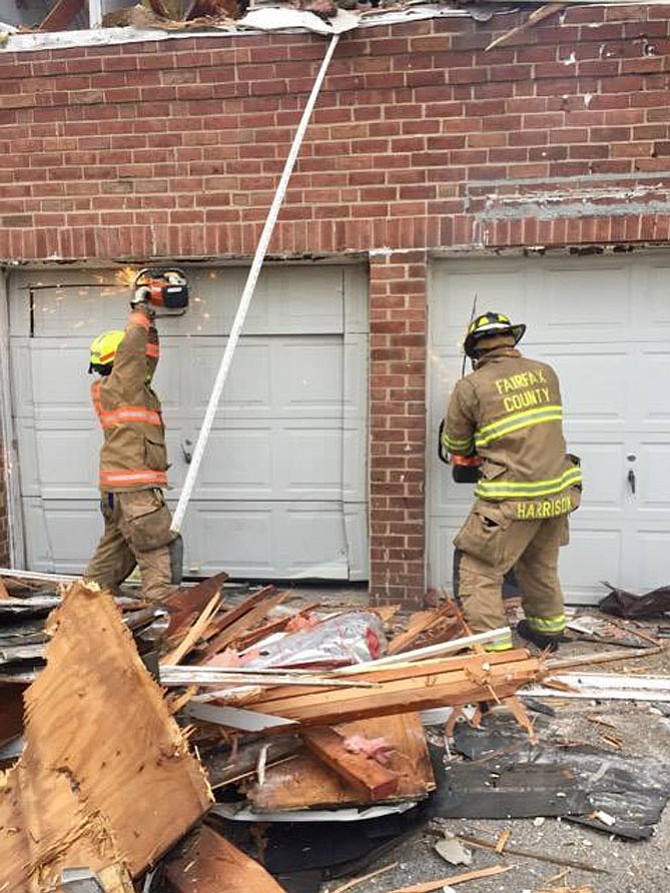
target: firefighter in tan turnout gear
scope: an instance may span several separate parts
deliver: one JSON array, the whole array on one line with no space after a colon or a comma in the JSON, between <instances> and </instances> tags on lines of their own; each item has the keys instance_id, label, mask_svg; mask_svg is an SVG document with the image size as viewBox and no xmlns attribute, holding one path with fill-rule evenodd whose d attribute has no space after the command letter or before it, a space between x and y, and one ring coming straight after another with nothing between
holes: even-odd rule
<instances>
[{"instance_id":1,"label":"firefighter in tan turnout gear","mask_svg":"<svg viewBox=\"0 0 670 893\"><path fill-rule=\"evenodd\" d=\"M182 563L182 538L171 531L171 516L162 493L167 484L167 455L160 401L150 385L159 359L159 340L146 288L138 288L131 304L131 312L125 330L105 332L92 342L89 371L100 375L91 388L93 404L103 432L99 479L104 533L83 576L113 591L139 566L143 595L147 600L158 601L170 594L181 581Z\"/></svg>"},{"instance_id":2,"label":"firefighter in tan turnout gear","mask_svg":"<svg viewBox=\"0 0 670 893\"><path fill-rule=\"evenodd\" d=\"M525 325L513 325L505 315L489 312L477 317L468 328L464 351L472 359L474 371L457 382L450 399L442 436L442 447L455 456L478 456L483 464L475 490L476 502L453 544L460 551L459 592L465 616L473 632L483 632L507 625L501 591L504 574L513 567L523 594L522 602L526 618L516 626L520 635L542 648L556 648L565 627L564 603L558 576L558 548L568 542L568 514L579 506L582 478L578 459L566 453L562 427L562 405L558 377L549 365L523 357L515 347L525 332ZM505 650L512 647L511 636L486 647L490 650Z\"/></svg>"}]
</instances>

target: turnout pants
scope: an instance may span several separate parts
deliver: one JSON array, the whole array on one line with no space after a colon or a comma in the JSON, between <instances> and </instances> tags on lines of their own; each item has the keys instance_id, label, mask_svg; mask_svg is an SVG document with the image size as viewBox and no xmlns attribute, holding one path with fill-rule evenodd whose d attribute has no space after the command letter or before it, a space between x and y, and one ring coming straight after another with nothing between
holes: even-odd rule
<instances>
[{"instance_id":1,"label":"turnout pants","mask_svg":"<svg viewBox=\"0 0 670 893\"><path fill-rule=\"evenodd\" d=\"M458 590L466 620L474 633L487 631L507 625L502 596L502 584L505 576L513 567L522 593L522 605L530 626L545 635L560 635L565 627L564 603L558 575L558 548L568 542L568 516L528 521L506 519L500 507L482 508L475 506L454 542L461 555L458 564ZM512 646L511 639L487 647L488 650L503 650Z\"/></svg>"},{"instance_id":2,"label":"turnout pants","mask_svg":"<svg viewBox=\"0 0 670 893\"><path fill-rule=\"evenodd\" d=\"M181 581L182 567L181 537L170 530L171 516L160 489L149 489L139 491L116 493L102 492L100 506L104 521L104 533L84 574L85 579L94 580L102 587L115 592L138 565L140 573L143 597L149 601L157 602L168 596Z\"/></svg>"}]
</instances>

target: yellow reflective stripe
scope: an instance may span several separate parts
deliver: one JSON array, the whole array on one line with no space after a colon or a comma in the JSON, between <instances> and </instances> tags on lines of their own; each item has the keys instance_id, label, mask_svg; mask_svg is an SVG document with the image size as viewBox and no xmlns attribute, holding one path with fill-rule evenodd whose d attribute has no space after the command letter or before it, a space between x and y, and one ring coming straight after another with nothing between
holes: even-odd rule
<instances>
[{"instance_id":1,"label":"yellow reflective stripe","mask_svg":"<svg viewBox=\"0 0 670 893\"><path fill-rule=\"evenodd\" d=\"M558 405L548 405L543 407L512 414L507 416L502 419L484 426L475 432L475 443L477 447L485 446L497 439L518 430L538 424L554 421L562 421L562 407Z\"/></svg>"},{"instance_id":2,"label":"yellow reflective stripe","mask_svg":"<svg viewBox=\"0 0 670 893\"><path fill-rule=\"evenodd\" d=\"M551 618L544 618L534 617L526 615L527 622L534 631L545 633L560 633L564 631L566 624L566 619L564 613Z\"/></svg>"},{"instance_id":3,"label":"yellow reflective stripe","mask_svg":"<svg viewBox=\"0 0 670 893\"><path fill-rule=\"evenodd\" d=\"M461 439L451 438L445 430L442 435L442 445L448 452L469 452L473 450L474 444L474 439L471 435L469 438Z\"/></svg>"},{"instance_id":4,"label":"yellow reflective stripe","mask_svg":"<svg viewBox=\"0 0 670 893\"><path fill-rule=\"evenodd\" d=\"M475 488L475 496L492 499L527 498L547 496L557 493L568 487L582 482L581 468L575 467L567 470L560 476L553 479L531 482L500 481L496 480L489 481L481 479Z\"/></svg>"},{"instance_id":5,"label":"yellow reflective stripe","mask_svg":"<svg viewBox=\"0 0 670 893\"><path fill-rule=\"evenodd\" d=\"M502 637L496 641L484 644L484 650L488 652L500 652L510 650L513 648L513 644L511 634Z\"/></svg>"}]
</instances>

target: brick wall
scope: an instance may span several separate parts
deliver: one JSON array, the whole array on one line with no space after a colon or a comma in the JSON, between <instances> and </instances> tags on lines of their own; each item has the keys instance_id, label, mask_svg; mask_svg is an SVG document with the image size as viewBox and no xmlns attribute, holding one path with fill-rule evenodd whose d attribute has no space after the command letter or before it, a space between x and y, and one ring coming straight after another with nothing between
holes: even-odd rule
<instances>
[{"instance_id":1,"label":"brick wall","mask_svg":"<svg viewBox=\"0 0 670 893\"><path fill-rule=\"evenodd\" d=\"M498 16L486 24L458 18L382 26L343 37L327 78L271 246L272 253L296 258L314 253L370 252L371 338L371 467L372 591L379 597L418 597L423 589L424 508L423 503L426 259L428 250L667 241L670 217L669 7L574 7L486 53L490 40L522 21L524 16ZM193 39L1 55L0 68L0 258L15 260L58 258L129 259L251 256L306 97L326 48L326 41L309 35L268 35Z\"/></svg>"}]
</instances>

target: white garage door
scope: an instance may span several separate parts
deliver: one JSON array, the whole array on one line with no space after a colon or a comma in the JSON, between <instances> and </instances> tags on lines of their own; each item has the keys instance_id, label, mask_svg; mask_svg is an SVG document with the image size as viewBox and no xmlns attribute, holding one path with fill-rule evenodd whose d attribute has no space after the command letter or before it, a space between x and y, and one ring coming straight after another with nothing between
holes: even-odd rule
<instances>
[{"instance_id":1,"label":"white garage door","mask_svg":"<svg viewBox=\"0 0 670 893\"><path fill-rule=\"evenodd\" d=\"M367 279L364 269L352 266L286 267L267 268L261 276L183 528L188 573L208 574L222 569L237 577L367 579L366 483ZM14 414L17 433L27 566L39 571L81 572L101 532L96 483L100 435L89 400L88 344L102 330L123 327L130 291L115 284L113 270L63 272L16 272L10 285L10 338ZM195 441L247 271L236 267L189 271L192 303L186 316L159 321L163 354L154 385L163 402L171 464L169 501L174 506L186 473L189 444Z\"/></svg>"},{"instance_id":2,"label":"white garage door","mask_svg":"<svg viewBox=\"0 0 670 893\"><path fill-rule=\"evenodd\" d=\"M670 310L670 256L666 255L436 261L432 271L430 316L429 509L429 576L433 585L451 584L452 539L465 515L472 498L472 486L453 484L449 468L436 459L436 433L449 393L461 370L459 348L476 294L478 311L497 310L529 325L521 350L554 366L561 378L568 448L582 457L584 481L583 507L572 517L572 542L561 554L561 580L572 601L592 602L603 596L602 580L641 592L670 582Z\"/></svg>"}]
</instances>

